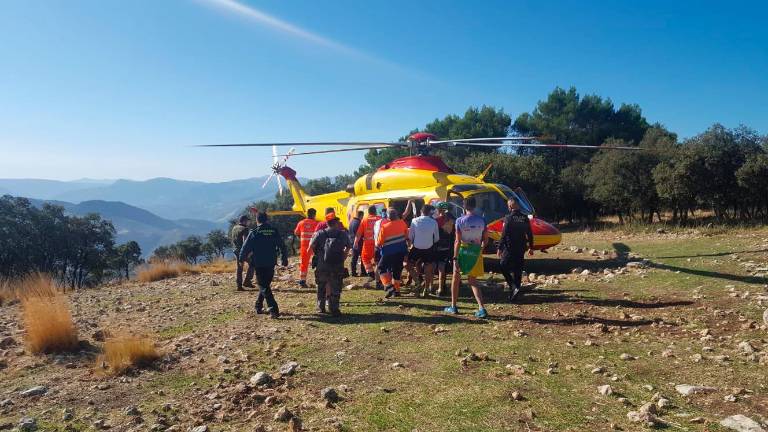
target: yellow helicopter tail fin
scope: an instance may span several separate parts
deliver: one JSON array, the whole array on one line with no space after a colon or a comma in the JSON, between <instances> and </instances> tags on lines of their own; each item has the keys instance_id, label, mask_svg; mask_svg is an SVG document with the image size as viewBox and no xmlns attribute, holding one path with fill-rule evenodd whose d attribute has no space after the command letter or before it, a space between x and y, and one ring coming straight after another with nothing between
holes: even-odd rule
<instances>
[{"instance_id":1,"label":"yellow helicopter tail fin","mask_svg":"<svg viewBox=\"0 0 768 432\"><path fill-rule=\"evenodd\" d=\"M482 173L477 176L478 179L482 181L484 180L484 179L490 171L493 166L493 163L489 163L489 164Z\"/></svg>"},{"instance_id":2,"label":"yellow helicopter tail fin","mask_svg":"<svg viewBox=\"0 0 768 432\"><path fill-rule=\"evenodd\" d=\"M278 173L283 177L284 177L287 183L294 202L292 209L293 211L303 213L301 214L306 214L307 207L306 207L309 196L301 184L296 177L296 171L287 166L283 166Z\"/></svg>"}]
</instances>

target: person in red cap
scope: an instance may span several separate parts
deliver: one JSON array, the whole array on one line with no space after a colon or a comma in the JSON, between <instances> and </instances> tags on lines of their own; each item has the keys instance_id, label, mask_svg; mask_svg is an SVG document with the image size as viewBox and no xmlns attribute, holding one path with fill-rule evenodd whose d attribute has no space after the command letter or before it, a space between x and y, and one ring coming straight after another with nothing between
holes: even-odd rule
<instances>
[{"instance_id":1,"label":"person in red cap","mask_svg":"<svg viewBox=\"0 0 768 432\"><path fill-rule=\"evenodd\" d=\"M330 207L325 209L325 213L324 220L319 223L315 231L319 231L328 228L328 221L332 220L332 219L336 218L336 216L334 208Z\"/></svg>"}]
</instances>

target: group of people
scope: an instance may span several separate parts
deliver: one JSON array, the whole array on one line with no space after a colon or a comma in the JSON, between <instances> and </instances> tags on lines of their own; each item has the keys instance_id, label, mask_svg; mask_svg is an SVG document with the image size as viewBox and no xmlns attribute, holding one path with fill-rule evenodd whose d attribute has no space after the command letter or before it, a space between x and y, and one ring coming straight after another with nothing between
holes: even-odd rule
<instances>
[{"instance_id":1,"label":"group of people","mask_svg":"<svg viewBox=\"0 0 768 432\"><path fill-rule=\"evenodd\" d=\"M300 240L299 286L307 287L308 268L313 267L317 292L317 312L339 316L343 279L348 276L368 275L383 290L386 298L401 296L403 269L408 268L408 280L405 285L413 284L415 296L434 294L447 296L447 274L452 266L453 274L450 289L451 304L444 309L445 313L458 314L458 297L462 276L466 277L478 306L475 316L485 319L488 315L477 279L485 274L482 253L488 242L487 224L478 210L474 199L470 197L464 201L465 214L456 219L451 212L451 204L444 202L423 205L419 216L415 216L415 206L410 201L403 213L394 208L367 207L367 212L360 211L350 221L348 230L344 227L333 208L328 208L322 221L318 221L316 209L308 209L306 218L298 222L293 234ZM264 302L268 307L267 311L273 319L281 314L270 287L279 254L284 267L288 262L285 244L276 229L270 224L266 212L257 212L255 228L248 230L249 217L243 216L232 230L232 240L237 260L237 290L253 286L252 280L255 274L259 292L255 307L257 314L265 313ZM533 236L528 216L521 212L518 202L513 198L508 201L509 213L506 217L498 249L501 271L510 289L509 300L513 301L520 291L525 252L533 252ZM345 268L346 258L351 254L350 269ZM249 264L243 281L244 262ZM437 272L437 289L433 286Z\"/></svg>"}]
</instances>

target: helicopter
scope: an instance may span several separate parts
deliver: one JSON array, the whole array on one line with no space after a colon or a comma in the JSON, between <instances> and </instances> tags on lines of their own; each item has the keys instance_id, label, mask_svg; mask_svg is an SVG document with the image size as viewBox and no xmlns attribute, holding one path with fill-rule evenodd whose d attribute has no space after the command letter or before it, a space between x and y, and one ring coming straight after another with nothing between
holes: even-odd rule
<instances>
[{"instance_id":1,"label":"helicopter","mask_svg":"<svg viewBox=\"0 0 768 432\"><path fill-rule=\"evenodd\" d=\"M537 216L534 207L522 189L484 181L491 165L477 176L457 173L440 158L429 154L430 149L460 146L501 147L584 148L591 149L638 150L638 147L596 147L592 146L542 143L538 137L500 137L441 140L433 134L425 132L415 132L404 141L392 143L376 142L306 142L284 143L210 144L199 147L259 147L272 146L273 154L272 172L264 185L265 187L274 177L282 194L281 176L285 181L294 201L292 211L280 213L306 216L308 209L313 208L320 212L331 207L344 226L349 226L349 222L360 211L366 212L371 205L377 208L377 212L392 206L402 213L411 202L415 207L414 216L423 205L449 202L453 213L457 218L465 213L463 202L470 197L474 198L478 209L486 221L491 243L485 253L494 253L492 249L501 236L504 218L507 213L507 200L514 198L520 205L521 211L529 217L534 238L534 250L544 251L560 243L562 236L557 228ZM395 159L372 172L359 178L344 190L313 196L308 194L297 178L297 172L287 165L288 159L295 156L391 148L408 148L410 155ZM331 146L342 147L337 149L295 152L297 146ZM276 149L280 146L291 147L287 153L280 155Z\"/></svg>"}]
</instances>

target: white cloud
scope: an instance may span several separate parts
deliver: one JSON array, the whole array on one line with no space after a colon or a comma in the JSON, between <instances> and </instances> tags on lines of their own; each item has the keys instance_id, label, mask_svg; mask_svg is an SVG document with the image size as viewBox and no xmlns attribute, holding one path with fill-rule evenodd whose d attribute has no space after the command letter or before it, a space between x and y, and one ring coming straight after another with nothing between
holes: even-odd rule
<instances>
[{"instance_id":1,"label":"white cloud","mask_svg":"<svg viewBox=\"0 0 768 432\"><path fill-rule=\"evenodd\" d=\"M226 11L237 15L259 24L301 40L311 44L320 46L349 55L381 63L387 63L386 61L376 58L358 50L333 40L297 26L266 13L252 6L233 0L198 0L200 1Z\"/></svg>"}]
</instances>

